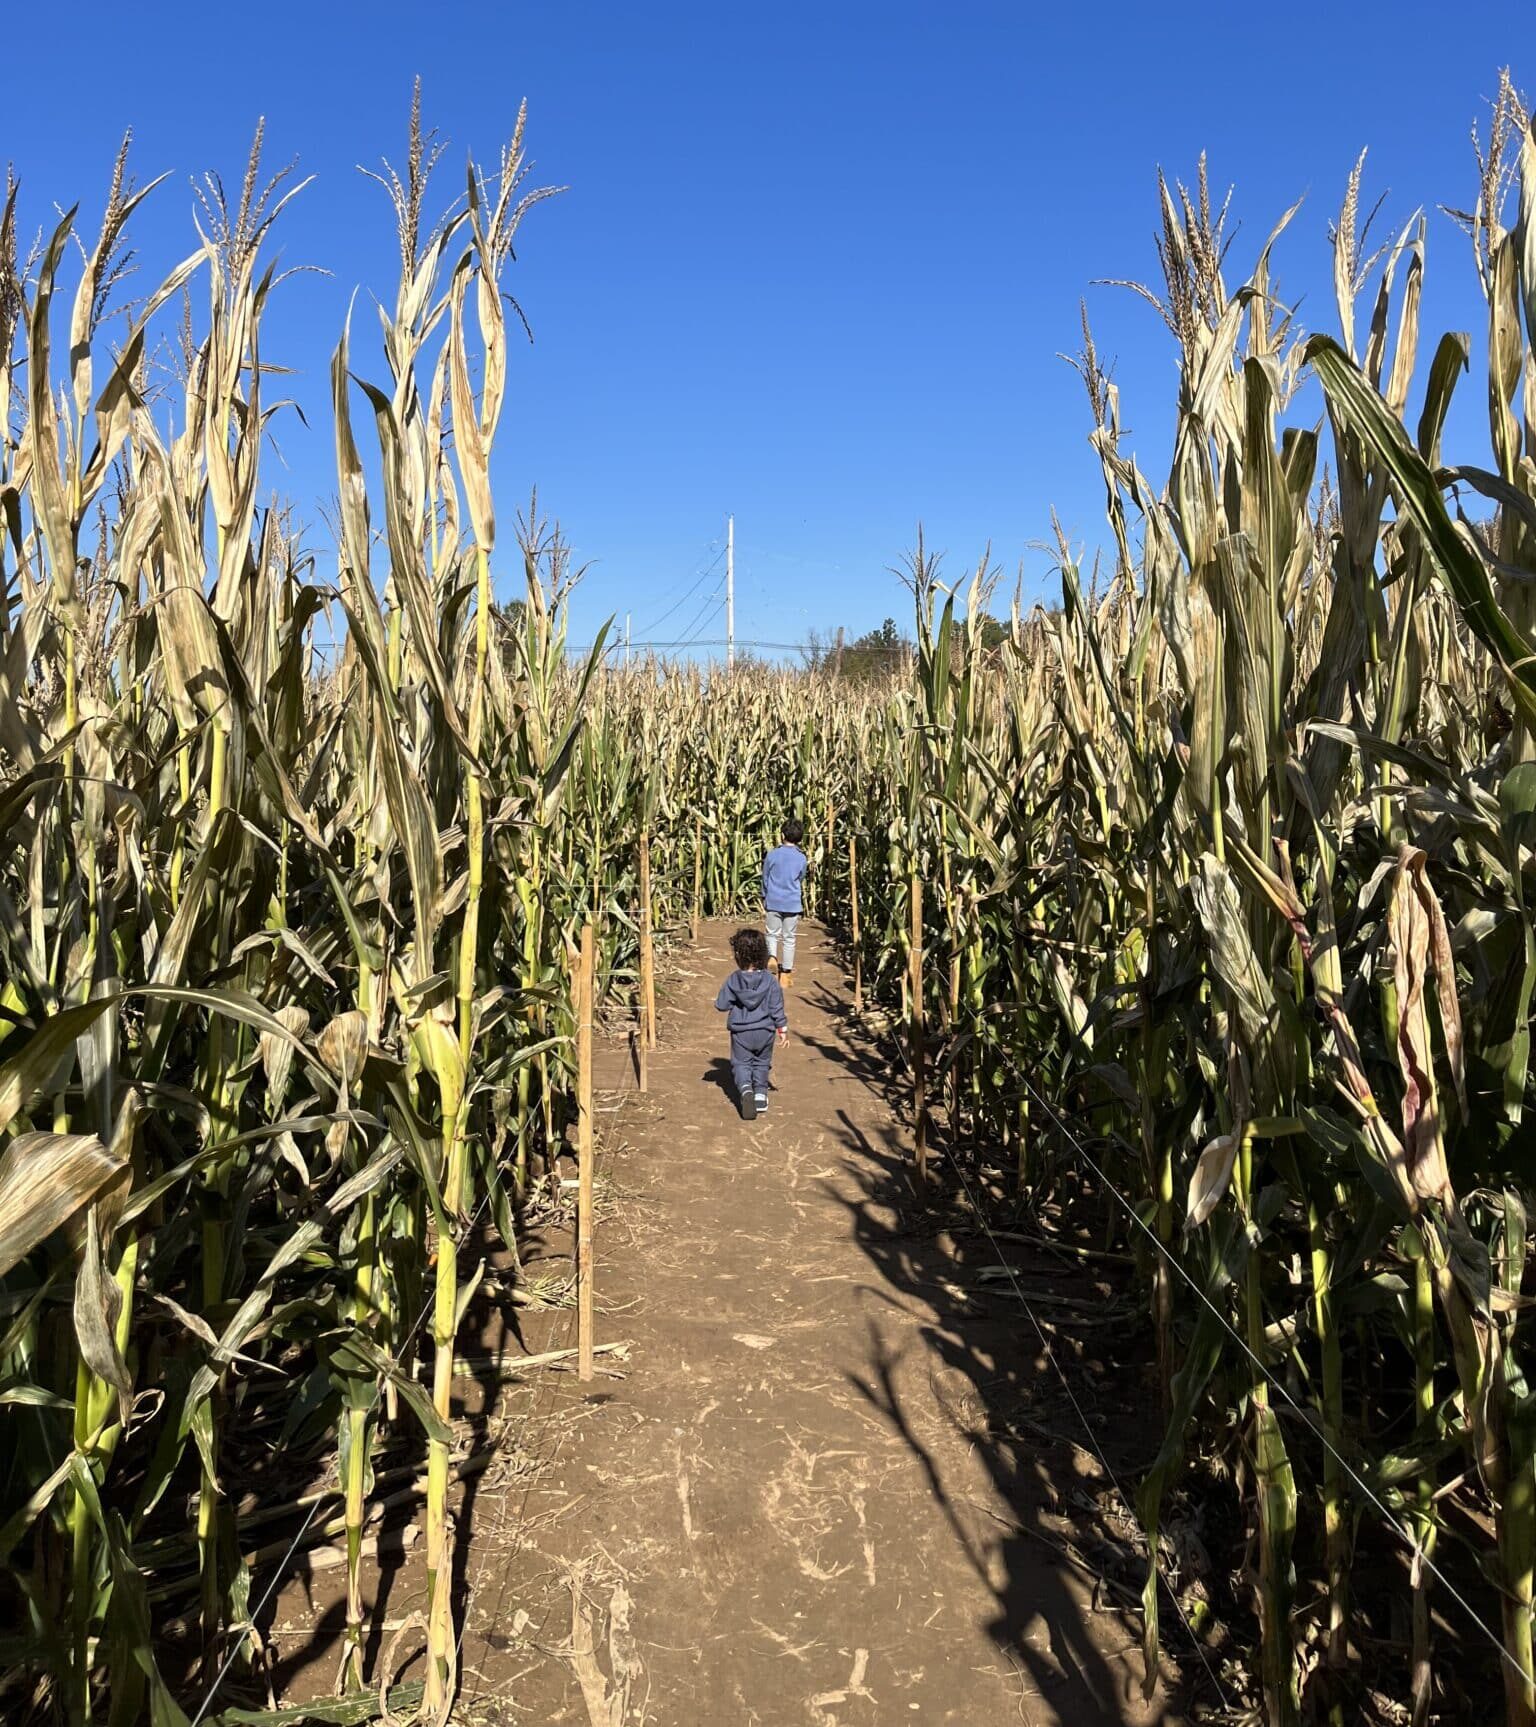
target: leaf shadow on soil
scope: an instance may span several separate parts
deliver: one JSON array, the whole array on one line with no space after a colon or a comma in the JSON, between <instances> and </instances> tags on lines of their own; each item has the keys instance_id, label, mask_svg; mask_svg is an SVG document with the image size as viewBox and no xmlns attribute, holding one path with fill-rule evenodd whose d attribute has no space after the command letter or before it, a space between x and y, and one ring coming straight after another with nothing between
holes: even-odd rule
<instances>
[{"instance_id":1,"label":"leaf shadow on soil","mask_svg":"<svg viewBox=\"0 0 1536 1727\"><path fill-rule=\"evenodd\" d=\"M1170 1667L1152 1704L1140 1699L1141 1658L1134 1651L1145 1553L1128 1510L1093 1451L1101 1452L1127 1491L1132 1491L1160 1437L1161 1421L1141 1324L1103 1325L1106 1290L1091 1272L1049 1262L1016 1264L1027 1286L1047 1281L1055 1322L1046 1333L1072 1387L1070 1396L1010 1290L975 1275L998 1267L998 1251L977 1223L958 1224L945 1184L948 1160L939 1156L929 1205L918 1204L898 1064L837 995L826 991L819 1005L838 1026L838 1040L805 1037L808 1046L882 1095L894 1111L892 1125L869 1134L840 1109L836 1137L843 1155L840 1179L825 1186L849 1212L853 1235L882 1279L868 1294L921 1316L916 1342L895 1351L871 1319L867 1359L848 1373L849 1384L917 1459L955 1542L996 1603L986 1631L1041 1700L1073 1724L1171 1723L1186 1720L1184 1686ZM931 1438L934 1403L962 1446L983 1463L998 1502L988 1506L971 1497L955 1466L956 1447ZM927 1396L912 1394L913 1370L926 1379ZM927 1353L927 1365L902 1361L916 1348ZM1084 1433L1073 1396L1094 1430Z\"/></svg>"}]
</instances>

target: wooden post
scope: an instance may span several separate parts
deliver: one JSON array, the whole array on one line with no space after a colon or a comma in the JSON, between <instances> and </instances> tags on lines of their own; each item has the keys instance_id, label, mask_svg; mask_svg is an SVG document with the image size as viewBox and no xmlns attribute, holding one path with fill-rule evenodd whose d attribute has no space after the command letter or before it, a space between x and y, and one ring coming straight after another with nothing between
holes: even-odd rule
<instances>
[{"instance_id":1,"label":"wooden post","mask_svg":"<svg viewBox=\"0 0 1536 1727\"><path fill-rule=\"evenodd\" d=\"M593 1376L593 1256L592 1235L594 1142L592 1100L592 1041L595 983L595 943L591 920L582 925L577 988L578 1122L577 1283L579 1378L585 1382Z\"/></svg>"},{"instance_id":2,"label":"wooden post","mask_svg":"<svg viewBox=\"0 0 1536 1727\"><path fill-rule=\"evenodd\" d=\"M700 938L700 928L702 912L702 819L696 815L694 837L694 875L691 937L693 945L697 946Z\"/></svg>"},{"instance_id":3,"label":"wooden post","mask_svg":"<svg viewBox=\"0 0 1536 1727\"><path fill-rule=\"evenodd\" d=\"M919 1184L923 1187L927 1180L927 1138L924 1005L923 990L923 921L921 876L914 869L910 881L911 925L910 938L910 1038L914 1093L914 1152Z\"/></svg>"},{"instance_id":4,"label":"wooden post","mask_svg":"<svg viewBox=\"0 0 1536 1727\"><path fill-rule=\"evenodd\" d=\"M1027 1192L1030 1178L1030 1122L1029 1099L1027 1091L1021 1091L1018 1104L1016 1174L1018 1191L1021 1196Z\"/></svg>"},{"instance_id":5,"label":"wooden post","mask_svg":"<svg viewBox=\"0 0 1536 1727\"><path fill-rule=\"evenodd\" d=\"M639 859L641 907L640 912L640 973L643 1040L646 1048L654 1048L656 1044L654 966L649 835L641 834Z\"/></svg>"},{"instance_id":6,"label":"wooden post","mask_svg":"<svg viewBox=\"0 0 1536 1727\"><path fill-rule=\"evenodd\" d=\"M943 888L947 941L949 949L948 977L942 1030L946 1044L952 1047L955 1038L961 987L960 937L955 914L956 901L953 889L949 847L946 840L943 861ZM948 1071L948 1096L945 1101L952 1140L957 1130L960 1064L952 1059Z\"/></svg>"},{"instance_id":7,"label":"wooden post","mask_svg":"<svg viewBox=\"0 0 1536 1727\"><path fill-rule=\"evenodd\" d=\"M862 958L859 905L856 833L850 828L848 845L851 922L851 935L853 951L853 1006L855 1014L861 1015L863 1011Z\"/></svg>"}]
</instances>

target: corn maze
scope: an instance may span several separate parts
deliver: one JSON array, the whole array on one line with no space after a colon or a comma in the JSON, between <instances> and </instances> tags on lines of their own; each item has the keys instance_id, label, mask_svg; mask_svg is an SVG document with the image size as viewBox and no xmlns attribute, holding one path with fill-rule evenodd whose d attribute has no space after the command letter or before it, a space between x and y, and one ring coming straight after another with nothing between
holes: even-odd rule
<instances>
[{"instance_id":1,"label":"corn maze","mask_svg":"<svg viewBox=\"0 0 1536 1727\"><path fill-rule=\"evenodd\" d=\"M128 301L120 272L141 190L120 157L95 233L72 211L28 254L12 189L0 228L0 1001L0 1665L7 1720L166 1724L219 1717L249 1665L264 1541L298 1523L287 1500L319 1479L349 1562L343 1694L367 1696L361 1541L381 1458L418 1487L428 1555L418 1712L445 1721L455 1698L450 1518L455 1345L489 1235L514 1253L528 1209L556 1205L574 1114L573 962L583 924L595 926L598 1017L626 1022L640 977L640 843L663 955L694 919L750 909L762 846L787 808L805 820L820 919L848 933L862 997L910 1062L924 1184L941 1204L954 1166L991 1168L1000 1210L1033 1211L1070 1176L1100 1194L1105 1231L1131 1254L1157 1361L1162 1447L1135 1495L1147 1546L1146 1655L1210 1617L1198 1576L1166 1588L1165 1508L1215 1471L1233 1486L1249 1544L1235 1623L1266 1723L1361 1720L1364 1675L1417 1727L1435 1718L1438 1664L1476 1674L1514 1727L1535 1723L1536 1395L1526 1377L1536 860L1536 133L1506 78L1453 268L1475 270L1488 306L1486 333L1420 333L1426 218L1371 248L1357 169L1335 227L1329 334L1296 328L1273 285L1285 220L1238 284L1206 185L1161 184L1158 308L1178 362L1177 424L1167 476L1143 473L1087 326L1079 359L1107 504L1103 559L1089 572L1062 542L1059 593L982 646L993 569L951 586L921 544L909 563L916 651L888 677L614 664L566 651L572 562L557 529L491 493L497 438L521 437L502 289L522 222L538 203L517 132L455 199L432 182L419 131L391 193L402 264L377 337L337 331L331 394L337 505L320 533L263 501L268 423L282 411L263 333L289 180L263 177L259 141L237 196L206 182L195 249L149 293ZM1400 1634L1354 1586L1361 1548L1385 1553ZM1455 392L1487 403L1487 443L1446 447ZM263 1471L274 1444L310 1461L297 1483ZM173 1668L158 1629L173 1615L191 1629Z\"/></svg>"}]
</instances>

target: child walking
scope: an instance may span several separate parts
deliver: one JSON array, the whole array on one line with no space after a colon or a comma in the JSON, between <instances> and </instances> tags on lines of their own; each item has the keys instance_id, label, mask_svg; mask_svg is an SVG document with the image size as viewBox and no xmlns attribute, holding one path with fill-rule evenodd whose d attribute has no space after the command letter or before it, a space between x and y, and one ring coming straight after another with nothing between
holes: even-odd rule
<instances>
[{"instance_id":1,"label":"child walking","mask_svg":"<svg viewBox=\"0 0 1536 1727\"><path fill-rule=\"evenodd\" d=\"M767 1110L767 1088L775 1042L787 1043L787 1021L781 987L767 969L768 953L764 933L755 929L741 929L730 941L736 968L724 982L717 997L716 1008L728 1014L732 1066L742 1120L751 1121Z\"/></svg>"},{"instance_id":2,"label":"child walking","mask_svg":"<svg viewBox=\"0 0 1536 1727\"><path fill-rule=\"evenodd\" d=\"M789 819L782 825L782 844L767 853L762 867L767 948L770 968L776 971L784 988L792 988L798 918L803 911L802 886L809 867L807 856L799 847L805 830L798 819Z\"/></svg>"}]
</instances>

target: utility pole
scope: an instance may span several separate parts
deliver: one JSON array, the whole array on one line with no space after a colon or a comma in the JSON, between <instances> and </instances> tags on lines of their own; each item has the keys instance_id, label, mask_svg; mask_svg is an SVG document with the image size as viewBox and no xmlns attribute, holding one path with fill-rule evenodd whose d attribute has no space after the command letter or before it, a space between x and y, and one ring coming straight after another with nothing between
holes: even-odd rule
<instances>
[{"instance_id":1,"label":"utility pole","mask_svg":"<svg viewBox=\"0 0 1536 1727\"><path fill-rule=\"evenodd\" d=\"M627 612L625 622L625 644L624 661L626 668L631 664L631 614Z\"/></svg>"},{"instance_id":2,"label":"utility pole","mask_svg":"<svg viewBox=\"0 0 1536 1727\"><path fill-rule=\"evenodd\" d=\"M726 559L726 667L728 671L733 668L734 660L734 517L728 516Z\"/></svg>"}]
</instances>

